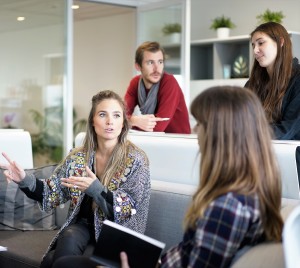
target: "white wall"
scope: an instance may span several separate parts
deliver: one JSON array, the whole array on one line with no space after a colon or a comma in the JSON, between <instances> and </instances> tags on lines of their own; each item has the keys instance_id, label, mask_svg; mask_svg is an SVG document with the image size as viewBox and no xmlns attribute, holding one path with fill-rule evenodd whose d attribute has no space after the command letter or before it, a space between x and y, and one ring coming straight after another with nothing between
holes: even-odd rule
<instances>
[{"instance_id":1,"label":"white wall","mask_svg":"<svg viewBox=\"0 0 300 268\"><path fill-rule=\"evenodd\" d=\"M134 73L133 63L136 46L136 20L135 9L131 13L77 22L74 26L74 105L78 114L78 118L86 118L90 108L91 97L100 90L111 89L117 91L120 95L124 95L128 84ZM7 96L7 90L12 87L20 88L22 81L28 81L34 85L44 87L46 80L45 54L61 53L63 29L60 25L33 29L22 32L13 32L1 34L1 41L0 45L1 57L0 69L1 73L0 82L0 91L2 99ZM237 27L231 31L231 35L242 35L250 33L257 24L256 16L269 8L273 11L283 11L286 17L282 23L288 30L300 32L300 0L253 0L248 2L235 0L191 0L191 40L215 37L216 33L209 29L212 19L223 14L231 17ZM28 106L35 102L36 95L30 95ZM28 121L20 118L21 122L28 127ZM14 85L10 81L15 81Z\"/></svg>"},{"instance_id":2,"label":"white wall","mask_svg":"<svg viewBox=\"0 0 300 268\"><path fill-rule=\"evenodd\" d=\"M253 0L249 1L227 0L191 0L191 40L196 40L216 37L216 32L210 29L209 29L213 19L223 15L232 19L236 26L231 32L231 36L249 34L258 24L256 16L264 12L268 8L272 11L282 11L285 16L282 23L287 30L300 32L300 0Z\"/></svg>"},{"instance_id":3,"label":"white wall","mask_svg":"<svg viewBox=\"0 0 300 268\"><path fill-rule=\"evenodd\" d=\"M92 96L100 90L111 89L123 96L128 84L134 73L134 55L136 47L136 37L135 9L130 13L91 20L80 21L74 24L74 104L77 114L77 119L86 118L90 109L90 101ZM5 33L1 33L0 52L1 59L0 66L0 126L5 112L16 112L17 115L12 123L22 128L35 129L32 119L28 114L28 110L32 108L37 109L42 108L43 93L46 89L48 75L47 64L49 55L62 54L64 50L63 44L64 28L60 25L50 26ZM8 98L12 104L7 103Z\"/></svg>"},{"instance_id":4,"label":"white wall","mask_svg":"<svg viewBox=\"0 0 300 268\"><path fill-rule=\"evenodd\" d=\"M130 80L133 76L134 72L134 55L136 47L136 28L135 18L136 20L135 9L133 12L129 13L96 19L76 22L74 26L74 106L78 114L78 118L87 118L91 105L90 105L92 96L101 90L110 89L115 91L123 97Z\"/></svg>"}]
</instances>

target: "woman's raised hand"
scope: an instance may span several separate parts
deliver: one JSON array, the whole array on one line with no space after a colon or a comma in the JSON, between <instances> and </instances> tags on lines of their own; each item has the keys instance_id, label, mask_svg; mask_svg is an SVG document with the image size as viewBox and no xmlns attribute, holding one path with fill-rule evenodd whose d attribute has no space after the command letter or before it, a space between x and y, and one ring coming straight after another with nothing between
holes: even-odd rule
<instances>
[{"instance_id":1,"label":"woman's raised hand","mask_svg":"<svg viewBox=\"0 0 300 268\"><path fill-rule=\"evenodd\" d=\"M4 174L8 183L12 181L18 183L20 182L25 178L26 174L23 168L16 163L16 162L11 160L6 153L2 152L3 157L7 160L8 164L0 163L0 167L4 169L5 169Z\"/></svg>"}]
</instances>

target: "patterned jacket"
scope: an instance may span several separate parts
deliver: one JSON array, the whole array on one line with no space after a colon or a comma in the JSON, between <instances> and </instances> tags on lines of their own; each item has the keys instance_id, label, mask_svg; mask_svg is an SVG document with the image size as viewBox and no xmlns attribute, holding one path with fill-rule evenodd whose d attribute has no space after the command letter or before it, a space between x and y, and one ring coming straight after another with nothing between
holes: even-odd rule
<instances>
[{"instance_id":1,"label":"patterned jacket","mask_svg":"<svg viewBox=\"0 0 300 268\"><path fill-rule=\"evenodd\" d=\"M112 179L108 189L113 193L113 209L115 222L141 233L145 232L148 213L151 186L150 181L149 163L147 157L143 151L129 144L129 151L125 168L121 166L118 171ZM43 210L48 211L70 200L70 205L67 220L53 239L48 248L47 253L52 249L59 235L64 229L75 221L80 209L81 203L85 194L77 189L69 188L61 186L60 178L66 178L70 176L86 176L85 163L84 159L85 155L82 151L66 158L62 165L57 167L51 177L44 182L43 199L41 206ZM103 222L107 217L102 211L100 207L96 206L94 213L95 238L97 241ZM91 156L88 162L91 169L93 167L95 151Z\"/></svg>"}]
</instances>

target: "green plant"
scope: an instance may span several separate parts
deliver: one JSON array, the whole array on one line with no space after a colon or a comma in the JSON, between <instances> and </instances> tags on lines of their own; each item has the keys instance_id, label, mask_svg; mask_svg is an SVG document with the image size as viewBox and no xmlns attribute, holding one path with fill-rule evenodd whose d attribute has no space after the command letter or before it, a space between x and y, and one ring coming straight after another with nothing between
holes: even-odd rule
<instances>
[{"instance_id":1,"label":"green plant","mask_svg":"<svg viewBox=\"0 0 300 268\"><path fill-rule=\"evenodd\" d=\"M282 21L285 16L284 16L282 11L276 12L270 11L272 10L267 9L265 12L255 17L258 19L258 23L261 24L259 23L273 22L282 23Z\"/></svg>"},{"instance_id":2,"label":"green plant","mask_svg":"<svg viewBox=\"0 0 300 268\"><path fill-rule=\"evenodd\" d=\"M165 25L162 29L163 34L165 35L169 35L173 33L181 33L181 24L177 23L171 23L169 24L165 24Z\"/></svg>"},{"instance_id":3,"label":"green plant","mask_svg":"<svg viewBox=\"0 0 300 268\"><path fill-rule=\"evenodd\" d=\"M61 161L63 153L63 136L62 113L63 111L61 106L56 106L45 109L44 115L38 111L33 109L29 110L31 116L38 129L37 133L31 133L32 145L33 154L36 156L39 155L43 155L52 163L57 163ZM80 132L86 129L87 120L81 119L76 121L77 116L75 110L73 110L73 117L75 122L73 126L73 130L74 136Z\"/></svg>"},{"instance_id":4,"label":"green plant","mask_svg":"<svg viewBox=\"0 0 300 268\"><path fill-rule=\"evenodd\" d=\"M231 29L236 27L236 26L231 20L229 17L225 17L223 14L221 17L216 17L216 18L212 20L212 25L211 23L210 29L218 30L216 29L220 28L224 27L229 28Z\"/></svg>"}]
</instances>

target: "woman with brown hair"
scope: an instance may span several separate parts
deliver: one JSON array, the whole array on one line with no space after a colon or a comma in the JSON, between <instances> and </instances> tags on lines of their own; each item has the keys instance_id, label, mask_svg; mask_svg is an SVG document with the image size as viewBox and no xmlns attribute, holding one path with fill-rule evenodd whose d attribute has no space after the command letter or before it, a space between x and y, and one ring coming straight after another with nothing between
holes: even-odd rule
<instances>
[{"instance_id":1,"label":"woman with brown hair","mask_svg":"<svg viewBox=\"0 0 300 268\"><path fill-rule=\"evenodd\" d=\"M269 125L265 117L264 111L257 97L250 90L237 87L224 87L211 88L203 92L194 99L191 105L191 112L198 123L194 130L198 135L198 141L201 153L200 174L199 186L185 217L185 234L181 243L168 251L162 258L161 267L229 267L236 253L245 246L252 246L265 240L276 241L281 241L283 222L280 214L281 200L281 185L280 176L272 147Z\"/></svg>"},{"instance_id":2,"label":"woman with brown hair","mask_svg":"<svg viewBox=\"0 0 300 268\"><path fill-rule=\"evenodd\" d=\"M292 50L292 45L290 37L287 31L281 24L273 22L270 22L259 25L251 34L251 41L255 60L253 66L250 77L245 86L255 92L261 101L267 116L268 122L272 125L276 139L287 140L300 140L300 66L297 58L293 59Z\"/></svg>"}]
</instances>

